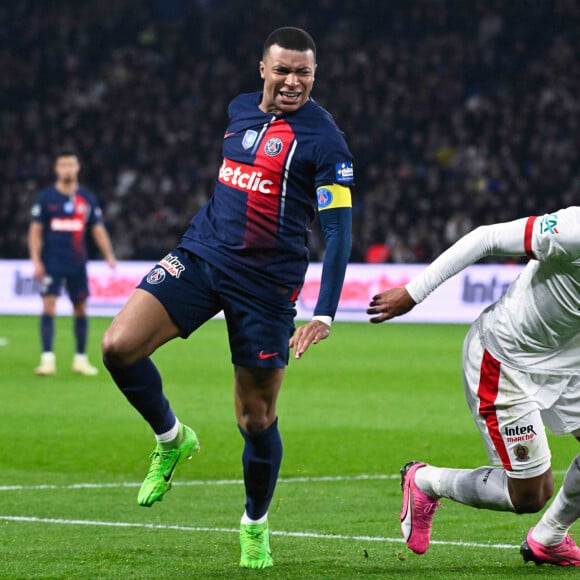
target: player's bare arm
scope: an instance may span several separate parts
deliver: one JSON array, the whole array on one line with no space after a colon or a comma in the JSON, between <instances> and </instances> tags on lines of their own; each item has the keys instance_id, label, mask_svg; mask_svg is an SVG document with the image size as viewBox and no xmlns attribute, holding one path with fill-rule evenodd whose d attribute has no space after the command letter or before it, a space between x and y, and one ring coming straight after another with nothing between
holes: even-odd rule
<instances>
[{"instance_id":1,"label":"player's bare arm","mask_svg":"<svg viewBox=\"0 0 580 580\"><path fill-rule=\"evenodd\" d=\"M372 315L379 315L371 318L370 322L375 323L380 323L405 314L411 310L417 304L405 287L400 287L387 290L379 294L374 296L367 310L367 314Z\"/></svg>"},{"instance_id":2,"label":"player's bare arm","mask_svg":"<svg viewBox=\"0 0 580 580\"><path fill-rule=\"evenodd\" d=\"M107 262L110 268L114 269L116 266L116 259L114 255L110 238L103 224L101 223L96 223L92 229L92 234L96 244Z\"/></svg>"},{"instance_id":3,"label":"player's bare arm","mask_svg":"<svg viewBox=\"0 0 580 580\"><path fill-rule=\"evenodd\" d=\"M36 222L31 222L29 227L28 238L29 255L33 265L33 276L36 281L41 281L46 272L45 267L41 259L42 245L42 240L43 224Z\"/></svg>"},{"instance_id":4,"label":"player's bare arm","mask_svg":"<svg viewBox=\"0 0 580 580\"><path fill-rule=\"evenodd\" d=\"M388 290L375 296L369 305L367 312L371 316L378 315L371 319L371 323L379 323L407 313L444 282L453 276L484 257L492 255L532 255L532 249L527 247L526 234L529 218L524 218L508 222L479 227L467 234L445 251L416 278L405 287Z\"/></svg>"}]
</instances>

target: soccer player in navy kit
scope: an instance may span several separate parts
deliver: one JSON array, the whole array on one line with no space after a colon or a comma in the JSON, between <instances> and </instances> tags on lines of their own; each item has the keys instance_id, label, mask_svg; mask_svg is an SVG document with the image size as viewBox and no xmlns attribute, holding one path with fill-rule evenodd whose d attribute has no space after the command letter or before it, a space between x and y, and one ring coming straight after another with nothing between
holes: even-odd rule
<instances>
[{"instance_id":1,"label":"soccer player in navy kit","mask_svg":"<svg viewBox=\"0 0 580 580\"><path fill-rule=\"evenodd\" d=\"M76 351L72 366L73 371L85 375L97 375L97 369L89 363L86 353L86 345L88 325L86 309L86 303L89 293L86 267L87 253L85 245L85 230L89 227L95 241L111 268L115 268L115 259L109 237L101 219L101 211L93 195L79 185L78 180L80 165L76 154L71 151L63 151L57 155L55 163L56 183L40 192L31 213L31 221L28 238L30 256L34 267L34 278L42 283L43 312L41 319L41 330L42 352L40 365L36 369L36 375L51 375L56 373L56 361L53 348L56 301L64 282L73 305Z\"/></svg>"},{"instance_id":2,"label":"soccer player in navy kit","mask_svg":"<svg viewBox=\"0 0 580 580\"><path fill-rule=\"evenodd\" d=\"M187 336L220 311L224 310L234 368L236 417L245 444L242 458L247 502L240 527L241 567L264 568L272 565L267 514L283 457L275 404L292 347L297 359L312 345L328 337L342 287L351 245L351 196L349 187L353 182L353 159L343 136L330 115L310 98L316 67L316 47L310 35L298 28L284 28L274 31L266 40L259 70L264 83L262 92L239 95L229 106L230 121L223 138L223 158L212 198L193 218L179 246L162 259L144 279L103 336L104 361L120 390L151 426L158 441L148 473L138 495L138 504L149 507L169 490L176 466L200 447L194 431L177 420L162 390L161 378L149 355L168 340ZM320 294L312 321L294 331L295 304L308 266L307 231L317 211L327 243Z\"/></svg>"}]
</instances>

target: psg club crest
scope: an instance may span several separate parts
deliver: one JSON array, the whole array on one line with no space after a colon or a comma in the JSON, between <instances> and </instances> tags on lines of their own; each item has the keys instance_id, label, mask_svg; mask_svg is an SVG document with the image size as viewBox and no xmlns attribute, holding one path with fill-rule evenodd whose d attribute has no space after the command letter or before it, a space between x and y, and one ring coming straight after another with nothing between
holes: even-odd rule
<instances>
[{"instance_id":1,"label":"psg club crest","mask_svg":"<svg viewBox=\"0 0 580 580\"><path fill-rule=\"evenodd\" d=\"M258 134L258 132L250 129L245 132L242 142L242 147L246 150L251 148L254 144L257 138Z\"/></svg>"},{"instance_id":2,"label":"psg club crest","mask_svg":"<svg viewBox=\"0 0 580 580\"><path fill-rule=\"evenodd\" d=\"M164 269L160 267L157 267L150 272L147 277L147 283L154 285L162 283L165 279L166 275Z\"/></svg>"},{"instance_id":3,"label":"psg club crest","mask_svg":"<svg viewBox=\"0 0 580 580\"><path fill-rule=\"evenodd\" d=\"M276 137L271 137L266 143L264 147L264 152L269 156L277 156L281 152L283 148L283 144L280 138Z\"/></svg>"},{"instance_id":4,"label":"psg club crest","mask_svg":"<svg viewBox=\"0 0 580 580\"><path fill-rule=\"evenodd\" d=\"M332 193L329 189L325 188L319 188L317 194L318 192L318 205L319 209L324 209L328 207L332 203L333 199Z\"/></svg>"},{"instance_id":5,"label":"psg club crest","mask_svg":"<svg viewBox=\"0 0 580 580\"><path fill-rule=\"evenodd\" d=\"M514 453L517 460L520 461L525 461L529 459L529 451L528 447L520 444L518 444L514 449Z\"/></svg>"}]
</instances>

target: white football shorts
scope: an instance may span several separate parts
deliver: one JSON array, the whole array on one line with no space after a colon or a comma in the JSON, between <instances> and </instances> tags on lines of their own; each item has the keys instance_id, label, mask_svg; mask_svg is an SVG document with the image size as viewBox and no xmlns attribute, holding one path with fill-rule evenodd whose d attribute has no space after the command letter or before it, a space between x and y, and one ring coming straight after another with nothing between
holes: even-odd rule
<instances>
[{"instance_id":1,"label":"white football shorts","mask_svg":"<svg viewBox=\"0 0 580 580\"><path fill-rule=\"evenodd\" d=\"M502 465L510 478L528 479L542 474L550 468L551 454L545 432L544 423L556 434L569 434L580 435L580 375L550 375L529 373L518 370L501 363L483 347L477 329L473 325L466 337L463 347L462 363L465 394L470 410L484 441L485 447L492 465Z\"/></svg>"}]
</instances>

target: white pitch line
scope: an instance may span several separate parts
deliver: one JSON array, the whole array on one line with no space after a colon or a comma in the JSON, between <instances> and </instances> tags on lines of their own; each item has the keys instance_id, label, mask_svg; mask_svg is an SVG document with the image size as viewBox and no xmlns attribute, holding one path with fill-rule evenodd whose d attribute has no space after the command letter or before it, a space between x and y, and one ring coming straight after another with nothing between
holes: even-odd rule
<instances>
[{"instance_id":1,"label":"white pitch line","mask_svg":"<svg viewBox=\"0 0 580 580\"><path fill-rule=\"evenodd\" d=\"M7 491L52 490L60 490L120 488L131 488L140 487L143 482L111 482L109 483L82 483L63 485L50 484L28 485L14 485L0 486L0 492ZM305 483L328 482L387 480L400 479L400 474L376 474L374 475L364 474L349 476L330 476L308 477L297 477L279 478L277 483ZM209 486L242 485L243 479L222 479L220 480L201 480L177 481L172 485L179 486Z\"/></svg>"},{"instance_id":2,"label":"white pitch line","mask_svg":"<svg viewBox=\"0 0 580 580\"><path fill-rule=\"evenodd\" d=\"M64 485L50 484L28 485L8 485L0 486L0 492L19 491L96 489L137 488L141 486L143 482L106 482L104 483L79 483ZM361 474L348 476L283 477L278 479L278 482L283 484L329 482L366 481L389 480L400 480L400 474ZM219 480L193 480L177 481L172 484L175 486L215 486L242 485L244 482L240 479L221 479ZM564 475L567 471L556 470L552 472L556 475Z\"/></svg>"},{"instance_id":3,"label":"white pitch line","mask_svg":"<svg viewBox=\"0 0 580 580\"><path fill-rule=\"evenodd\" d=\"M139 528L159 530L170 530L190 532L201 532L239 534L239 529L233 528L209 527L200 527L143 523L119 522L92 520L86 520L32 517L26 516L16 516L0 515L0 520L24 523L40 523L49 524L93 526L125 528ZM404 543L403 538L397 538L377 536L333 534L326 534L314 532L294 532L275 530L270 530L271 535L285 537L332 540L350 540L389 543ZM432 540L431 544L435 545L477 548L506 549L516 549L520 546L499 543L495 544L457 541Z\"/></svg>"}]
</instances>

